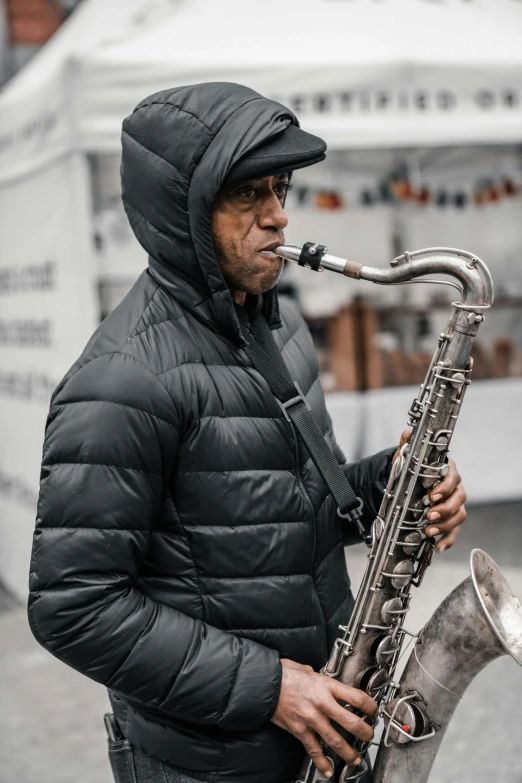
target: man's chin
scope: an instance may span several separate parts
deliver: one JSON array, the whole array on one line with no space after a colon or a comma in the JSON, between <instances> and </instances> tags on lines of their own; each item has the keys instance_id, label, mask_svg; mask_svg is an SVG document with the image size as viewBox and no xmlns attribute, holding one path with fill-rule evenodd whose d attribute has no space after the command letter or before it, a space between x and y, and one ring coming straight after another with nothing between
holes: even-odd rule
<instances>
[{"instance_id":1,"label":"man's chin","mask_svg":"<svg viewBox=\"0 0 522 783\"><path fill-rule=\"evenodd\" d=\"M256 291L259 293L264 293L270 290L276 286L282 273L284 262L278 256L274 257L281 263L273 263L270 269L265 269L257 278L254 284L258 290Z\"/></svg>"},{"instance_id":2,"label":"man's chin","mask_svg":"<svg viewBox=\"0 0 522 783\"><path fill-rule=\"evenodd\" d=\"M252 264L250 268L250 274L242 276L241 280L229 281L229 285L236 289L251 295L257 295L265 293L276 286L281 275L284 265L284 261L274 254L274 261L262 257L263 263Z\"/></svg>"}]
</instances>

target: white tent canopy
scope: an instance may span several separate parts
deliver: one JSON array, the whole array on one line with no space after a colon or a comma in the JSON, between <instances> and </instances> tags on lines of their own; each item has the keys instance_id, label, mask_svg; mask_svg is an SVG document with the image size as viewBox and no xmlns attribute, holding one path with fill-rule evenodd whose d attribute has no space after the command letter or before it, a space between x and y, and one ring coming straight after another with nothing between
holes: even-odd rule
<instances>
[{"instance_id":1,"label":"white tent canopy","mask_svg":"<svg viewBox=\"0 0 522 783\"><path fill-rule=\"evenodd\" d=\"M5 87L0 94L0 187L28 175L77 149L81 149L79 142L81 131L76 122L75 109L77 98L83 92L74 63L88 52L97 51L133 35L160 18L171 17L182 0L115 0L109 4L104 0L86 0L53 37ZM118 130L115 135L117 145L119 134Z\"/></svg>"},{"instance_id":2,"label":"white tent canopy","mask_svg":"<svg viewBox=\"0 0 522 783\"><path fill-rule=\"evenodd\" d=\"M30 90L45 84L52 74L72 58L104 46L111 46L127 37L132 36L145 25L157 20L161 17L170 16L182 0L130 0L108 3L104 0L89 0L80 5L76 11L58 31L5 86L2 93L2 99L17 97Z\"/></svg>"},{"instance_id":3,"label":"white tent canopy","mask_svg":"<svg viewBox=\"0 0 522 783\"><path fill-rule=\"evenodd\" d=\"M30 168L34 154L59 154L68 140L84 150L119 151L121 122L139 100L156 90L181 84L222 80L244 83L287 104L296 111L304 127L324 137L331 148L380 147L518 142L522 139L522 4L521 0L251 0L86 0L60 31L0 96L0 179ZM24 142L16 155L7 140L42 125L48 129L44 137L36 132L32 152Z\"/></svg>"},{"instance_id":4,"label":"white tent canopy","mask_svg":"<svg viewBox=\"0 0 522 783\"><path fill-rule=\"evenodd\" d=\"M159 89L179 84L221 80L242 82L295 108L305 128L324 137L331 148L519 141L522 137L522 3L516 0L334 0L187 0L171 16L153 19L142 30L111 45L103 45L78 57L79 78L78 123L83 146L96 149L117 148L121 119L144 96Z\"/></svg>"}]
</instances>

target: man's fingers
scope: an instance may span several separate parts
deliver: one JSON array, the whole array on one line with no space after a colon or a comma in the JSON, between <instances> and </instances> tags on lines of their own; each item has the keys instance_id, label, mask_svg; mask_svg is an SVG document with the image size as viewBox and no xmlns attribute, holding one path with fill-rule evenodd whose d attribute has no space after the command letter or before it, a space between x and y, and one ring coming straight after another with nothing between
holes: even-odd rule
<instances>
[{"instance_id":1,"label":"man's fingers","mask_svg":"<svg viewBox=\"0 0 522 783\"><path fill-rule=\"evenodd\" d=\"M303 734L298 737L317 769L326 777L332 777L333 772L332 767L325 755L315 734L311 730L306 730Z\"/></svg>"},{"instance_id":2,"label":"man's fingers","mask_svg":"<svg viewBox=\"0 0 522 783\"><path fill-rule=\"evenodd\" d=\"M347 703L371 717L374 717L377 713L378 707L376 702L367 694L363 691L346 685L336 680L331 680L331 690L333 695L338 701Z\"/></svg>"},{"instance_id":3,"label":"man's fingers","mask_svg":"<svg viewBox=\"0 0 522 783\"><path fill-rule=\"evenodd\" d=\"M455 462L451 459L449 459L448 464L449 469L448 473L439 484L438 484L430 491L429 495L431 502L436 502L450 496L461 482L461 478L456 468Z\"/></svg>"},{"instance_id":4,"label":"man's fingers","mask_svg":"<svg viewBox=\"0 0 522 783\"><path fill-rule=\"evenodd\" d=\"M399 448L403 446L406 443L410 441L413 430L412 428L407 428L401 433Z\"/></svg>"},{"instance_id":5,"label":"man's fingers","mask_svg":"<svg viewBox=\"0 0 522 783\"><path fill-rule=\"evenodd\" d=\"M460 528L456 526L451 532L446 535L442 536L435 546L436 551L441 552L452 547L454 543L460 532Z\"/></svg>"},{"instance_id":6,"label":"man's fingers","mask_svg":"<svg viewBox=\"0 0 522 783\"><path fill-rule=\"evenodd\" d=\"M465 507L461 506L456 514L446 519L442 519L427 527L425 532L429 536L436 536L440 534L447 534L462 524L467 519L467 513Z\"/></svg>"},{"instance_id":7,"label":"man's fingers","mask_svg":"<svg viewBox=\"0 0 522 783\"><path fill-rule=\"evenodd\" d=\"M361 756L350 744L343 739L339 733L335 730L327 719L321 718L314 727L318 733L326 743L336 754L346 761L352 764L359 764L361 761Z\"/></svg>"},{"instance_id":8,"label":"man's fingers","mask_svg":"<svg viewBox=\"0 0 522 783\"><path fill-rule=\"evenodd\" d=\"M444 502L438 503L430 509L427 516L428 518L428 522L437 525L442 524L459 512L464 506L467 497L462 485L459 485L451 497Z\"/></svg>"},{"instance_id":9,"label":"man's fingers","mask_svg":"<svg viewBox=\"0 0 522 783\"><path fill-rule=\"evenodd\" d=\"M402 432L400 439L399 447L398 448L393 456L392 461L393 462L398 458L401 449L404 445L410 441L413 430L412 428L408 428Z\"/></svg>"},{"instance_id":10,"label":"man's fingers","mask_svg":"<svg viewBox=\"0 0 522 783\"><path fill-rule=\"evenodd\" d=\"M328 710L328 716L349 732L349 733L365 742L369 742L373 739L374 733L373 728L359 717L349 710L335 702Z\"/></svg>"}]
</instances>

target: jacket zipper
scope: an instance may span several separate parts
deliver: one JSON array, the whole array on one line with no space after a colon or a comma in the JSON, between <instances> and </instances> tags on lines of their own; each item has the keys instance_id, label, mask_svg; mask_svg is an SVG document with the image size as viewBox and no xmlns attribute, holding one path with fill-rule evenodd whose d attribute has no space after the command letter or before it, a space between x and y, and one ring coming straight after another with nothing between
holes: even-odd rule
<instances>
[{"instance_id":1,"label":"jacket zipper","mask_svg":"<svg viewBox=\"0 0 522 783\"><path fill-rule=\"evenodd\" d=\"M326 663L328 656L328 652L326 634L326 622L322 605L315 586L315 561L317 538L317 524L315 512L312 501L305 487L301 474L299 462L299 442L294 423L290 421L290 425L294 448L294 458L295 470L297 482L306 501L311 513L313 529L312 575L314 586L320 611L323 651L323 658Z\"/></svg>"}]
</instances>

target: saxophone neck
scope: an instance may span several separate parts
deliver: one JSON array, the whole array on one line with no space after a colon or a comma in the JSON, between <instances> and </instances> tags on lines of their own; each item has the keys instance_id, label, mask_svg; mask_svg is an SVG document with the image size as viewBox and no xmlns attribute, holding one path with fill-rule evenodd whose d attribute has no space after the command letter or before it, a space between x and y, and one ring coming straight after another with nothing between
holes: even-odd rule
<instances>
[{"instance_id":1,"label":"saxophone neck","mask_svg":"<svg viewBox=\"0 0 522 783\"><path fill-rule=\"evenodd\" d=\"M406 283L431 274L443 274L452 276L458 280L462 288L462 294L459 304L465 308L473 309L488 308L493 302L493 282L488 268L482 260L470 252L458 249L441 247L427 248L410 253L406 252L391 262L392 270L373 267L329 254L324 246L307 243L303 246L285 245L278 246L275 251L280 257L316 271L333 271L354 279L362 279L383 285L390 285Z\"/></svg>"},{"instance_id":2,"label":"saxophone neck","mask_svg":"<svg viewBox=\"0 0 522 783\"><path fill-rule=\"evenodd\" d=\"M469 307L488 308L493 302L494 295L492 279L488 267L477 255L464 250L441 247L435 247L402 254L391 262L392 270L387 270L366 266L361 267L360 278L382 284L394 284L401 283L432 274L445 274L456 278L462 285L462 297L459 304Z\"/></svg>"}]
</instances>

